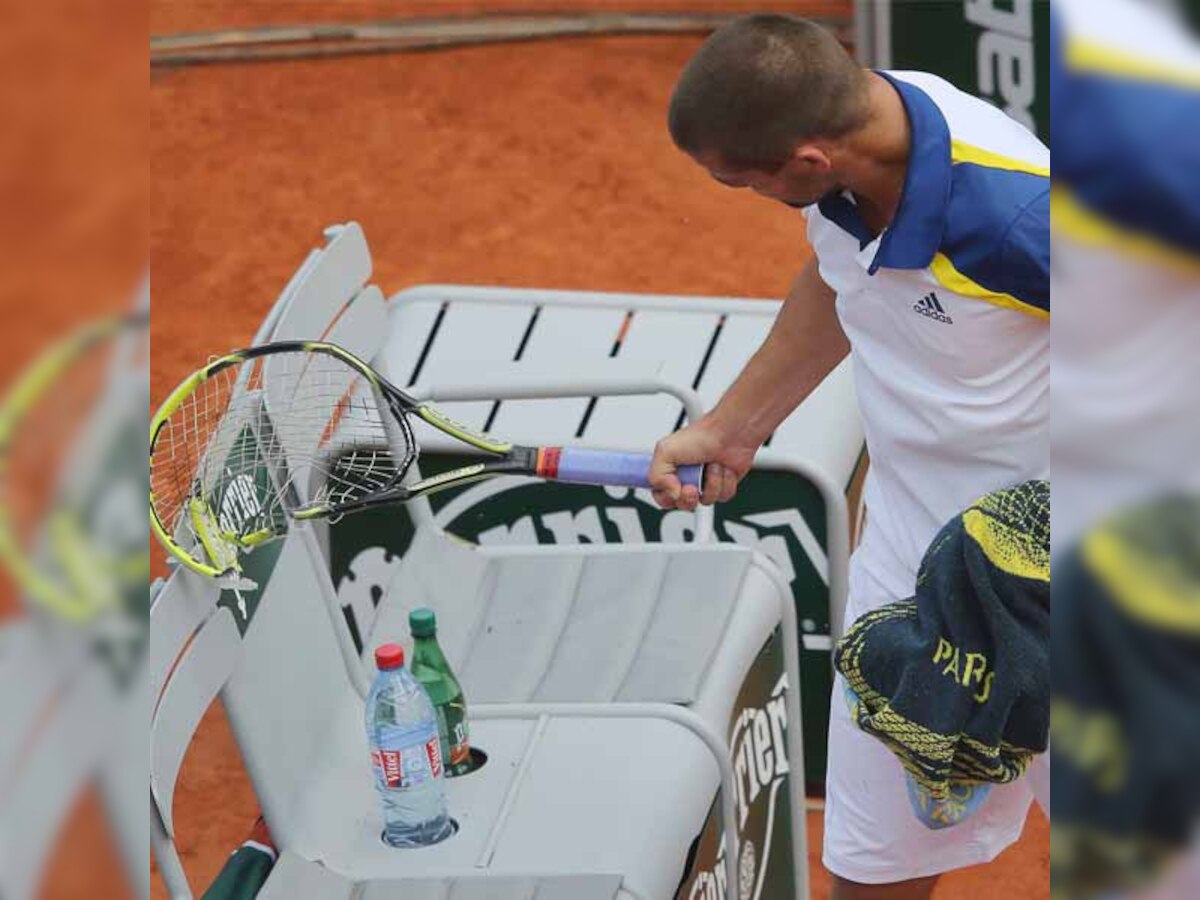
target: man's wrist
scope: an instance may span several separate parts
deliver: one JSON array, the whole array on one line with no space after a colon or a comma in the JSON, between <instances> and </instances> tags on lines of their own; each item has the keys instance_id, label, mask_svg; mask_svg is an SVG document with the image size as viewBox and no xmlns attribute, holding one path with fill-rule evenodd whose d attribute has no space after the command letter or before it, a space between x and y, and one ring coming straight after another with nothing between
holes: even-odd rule
<instances>
[{"instance_id":1,"label":"man's wrist","mask_svg":"<svg viewBox=\"0 0 1200 900\"><path fill-rule=\"evenodd\" d=\"M719 403L716 407L703 417L698 424L715 435L719 443L723 446L736 445L758 447L770 434L759 437L755 428L752 414L741 414L729 408L727 404Z\"/></svg>"}]
</instances>

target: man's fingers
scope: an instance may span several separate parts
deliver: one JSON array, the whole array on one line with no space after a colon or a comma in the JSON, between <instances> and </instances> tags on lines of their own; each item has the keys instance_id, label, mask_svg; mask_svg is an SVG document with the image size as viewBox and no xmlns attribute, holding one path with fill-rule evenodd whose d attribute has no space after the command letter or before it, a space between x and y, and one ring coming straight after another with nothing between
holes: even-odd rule
<instances>
[{"instance_id":1,"label":"man's fingers","mask_svg":"<svg viewBox=\"0 0 1200 900\"><path fill-rule=\"evenodd\" d=\"M656 503L664 509L678 509L691 512L700 504L710 505L717 502L727 502L736 495L739 479L733 471L718 464L710 464L706 468L703 491L692 485L680 485L677 477L670 475L660 480L660 484L670 482L679 486L674 488L660 487L652 488L652 495Z\"/></svg>"},{"instance_id":2,"label":"man's fingers","mask_svg":"<svg viewBox=\"0 0 1200 900\"><path fill-rule=\"evenodd\" d=\"M705 467L703 488L701 496L701 502L707 505L715 503L719 498L724 484L725 470L722 465L711 463Z\"/></svg>"},{"instance_id":3,"label":"man's fingers","mask_svg":"<svg viewBox=\"0 0 1200 900\"><path fill-rule=\"evenodd\" d=\"M673 472L669 472L656 481L651 482L653 492L657 493L661 492L673 501L677 501L681 495L683 487L677 475Z\"/></svg>"},{"instance_id":4,"label":"man's fingers","mask_svg":"<svg viewBox=\"0 0 1200 900\"><path fill-rule=\"evenodd\" d=\"M736 494L740 479L734 471L726 468L723 473L724 476L718 502L727 502L733 498Z\"/></svg>"},{"instance_id":5,"label":"man's fingers","mask_svg":"<svg viewBox=\"0 0 1200 900\"><path fill-rule=\"evenodd\" d=\"M676 501L667 491L659 489L652 489L652 496L657 505L661 508L669 510L674 509L676 505Z\"/></svg>"},{"instance_id":6,"label":"man's fingers","mask_svg":"<svg viewBox=\"0 0 1200 900\"><path fill-rule=\"evenodd\" d=\"M733 498L736 494L739 479L736 473L725 466L715 463L711 463L706 467L703 490L701 496L701 502L708 506L718 502L726 502Z\"/></svg>"},{"instance_id":7,"label":"man's fingers","mask_svg":"<svg viewBox=\"0 0 1200 900\"><path fill-rule=\"evenodd\" d=\"M676 463L666 445L666 441L660 441L655 448L648 475L648 479L653 491L666 493L672 500L676 500L680 497L682 485L676 473Z\"/></svg>"}]
</instances>

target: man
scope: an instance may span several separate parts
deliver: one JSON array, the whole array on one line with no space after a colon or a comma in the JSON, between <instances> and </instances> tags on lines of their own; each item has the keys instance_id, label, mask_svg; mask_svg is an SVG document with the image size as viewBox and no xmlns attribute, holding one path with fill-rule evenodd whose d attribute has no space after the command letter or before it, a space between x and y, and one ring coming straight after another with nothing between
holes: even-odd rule
<instances>
[{"instance_id":1,"label":"man","mask_svg":"<svg viewBox=\"0 0 1200 900\"><path fill-rule=\"evenodd\" d=\"M866 490L867 527L851 565L847 623L874 608L912 595L920 558L941 525L988 491L1048 475L1049 273L1049 153L1042 143L1000 111L927 73L866 71L858 67L831 35L812 23L786 16L762 15L737 19L714 34L687 65L670 100L669 125L674 142L718 181L802 209L815 258L800 272L765 342L715 408L705 418L658 443L650 478L659 505L684 509L731 498L759 446L850 350L871 462ZM824 857L840 900L916 900L928 897L940 872L990 860L1020 836L1031 796L1025 781L995 788L980 811L956 827L935 832L920 825L907 800L902 767L884 746L852 726L840 683L835 687L830 730ZM676 467L694 462L708 465L703 494L674 477Z\"/></svg>"}]
</instances>

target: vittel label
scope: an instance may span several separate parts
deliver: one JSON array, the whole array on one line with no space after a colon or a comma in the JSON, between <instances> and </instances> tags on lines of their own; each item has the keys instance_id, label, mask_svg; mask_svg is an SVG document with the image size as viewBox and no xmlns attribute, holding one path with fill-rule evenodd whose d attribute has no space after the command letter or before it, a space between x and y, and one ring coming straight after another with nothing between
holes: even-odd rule
<instances>
[{"instance_id":1,"label":"vittel label","mask_svg":"<svg viewBox=\"0 0 1200 900\"><path fill-rule=\"evenodd\" d=\"M430 729L408 729L384 728L381 734L381 746L370 753L377 780L385 787L403 789L420 785L442 776L443 764L439 736Z\"/></svg>"}]
</instances>

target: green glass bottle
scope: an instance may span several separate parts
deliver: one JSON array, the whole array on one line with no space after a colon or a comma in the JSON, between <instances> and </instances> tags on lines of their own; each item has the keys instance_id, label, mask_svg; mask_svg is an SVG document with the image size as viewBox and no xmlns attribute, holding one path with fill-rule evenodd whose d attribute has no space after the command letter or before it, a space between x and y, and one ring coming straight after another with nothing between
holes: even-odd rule
<instances>
[{"instance_id":1,"label":"green glass bottle","mask_svg":"<svg viewBox=\"0 0 1200 900\"><path fill-rule=\"evenodd\" d=\"M410 671L426 690L434 707L438 722L441 747L447 774L451 776L464 774L472 769L466 703L462 689L436 638L437 625L435 613L426 607L412 611L409 621L414 647Z\"/></svg>"}]
</instances>

